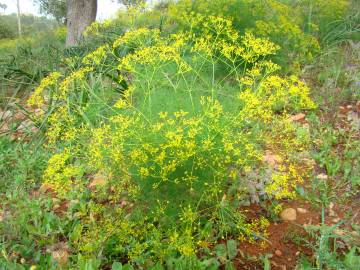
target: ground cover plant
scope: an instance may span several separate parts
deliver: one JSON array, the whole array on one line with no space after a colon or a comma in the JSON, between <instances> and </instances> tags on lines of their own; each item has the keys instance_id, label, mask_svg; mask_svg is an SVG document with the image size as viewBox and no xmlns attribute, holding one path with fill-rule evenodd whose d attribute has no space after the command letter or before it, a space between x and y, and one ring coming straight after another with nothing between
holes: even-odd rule
<instances>
[{"instance_id":1,"label":"ground cover plant","mask_svg":"<svg viewBox=\"0 0 360 270\"><path fill-rule=\"evenodd\" d=\"M42 72L25 87L20 95L9 86L24 84L24 78L12 77L2 101L0 146L1 152L0 269L287 269L357 269L360 260L359 211L359 102L359 12L357 3L350 1L263 1L237 0L191 1L163 2L151 10L131 8L113 20L94 24L87 29L84 40L77 48L58 48L58 59L42 45L32 45L39 53L29 54L31 60L42 59ZM240 7L243 13L240 17L236 11ZM61 40L61 29L55 40Z\"/></svg>"}]
</instances>

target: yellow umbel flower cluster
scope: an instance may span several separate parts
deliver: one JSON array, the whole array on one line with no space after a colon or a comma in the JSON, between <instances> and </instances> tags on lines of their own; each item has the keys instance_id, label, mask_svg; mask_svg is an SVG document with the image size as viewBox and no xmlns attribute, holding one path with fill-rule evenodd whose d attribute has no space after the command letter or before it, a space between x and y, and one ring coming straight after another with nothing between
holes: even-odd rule
<instances>
[{"instance_id":1,"label":"yellow umbel flower cluster","mask_svg":"<svg viewBox=\"0 0 360 270\"><path fill-rule=\"evenodd\" d=\"M58 80L61 76L62 75L58 72L54 72L50 74L45 78L41 81L40 85L36 88L34 92L28 100L28 104L32 106L34 106L41 107L44 103L44 93L43 93L46 88L53 86L55 86Z\"/></svg>"},{"instance_id":2,"label":"yellow umbel flower cluster","mask_svg":"<svg viewBox=\"0 0 360 270\"><path fill-rule=\"evenodd\" d=\"M238 33L230 20L213 16L194 15L190 20L194 28L167 37L161 36L159 31L143 28L127 32L111 44L102 46L82 59L83 66L71 72L55 89L54 102L56 106L50 116L47 134L50 144L65 149L52 157L44 174L44 181L53 187L60 197L71 198L75 196L72 190L89 195L93 204L89 206L90 216L102 216L98 223L86 220L95 233L102 231L101 239L116 235L119 250L125 253L125 247L133 243L132 249L127 251L126 255L134 261L145 250L150 249L160 257L164 257L170 252L177 252L185 256L194 256L196 248L210 240L201 233L201 218L219 224L230 215L232 225L219 225L219 235L223 236L232 231L240 240L253 235L265 236L268 223L265 218L246 222L243 216L229 206L231 201L250 197L255 191L268 199L280 199L294 196L294 187L306 177L306 168L300 168L300 161L293 158L296 153L307 150L307 130L289 121L289 114L316 107L309 95L309 88L295 76L283 77L275 73L281 68L270 59L280 48L268 39L258 37L250 32ZM166 219L175 213L181 224L177 230L152 228L143 218L140 224L125 216L143 212L151 213L156 223L165 224ZM84 252L93 252L101 247L101 242L91 241L91 229L83 232L78 248ZM96 68L106 63L109 77L120 78L116 83L125 82L122 93L118 94L113 91L114 81L110 84L104 80L104 71ZM109 176L103 190L89 187L89 175L100 174ZM97 202L97 195L110 205L121 205L121 217L106 216L105 206ZM271 166L264 161L264 156L269 149L276 151L277 163ZM147 241L136 231L135 227L145 234L147 229L158 235L155 241Z\"/></svg>"}]
</instances>

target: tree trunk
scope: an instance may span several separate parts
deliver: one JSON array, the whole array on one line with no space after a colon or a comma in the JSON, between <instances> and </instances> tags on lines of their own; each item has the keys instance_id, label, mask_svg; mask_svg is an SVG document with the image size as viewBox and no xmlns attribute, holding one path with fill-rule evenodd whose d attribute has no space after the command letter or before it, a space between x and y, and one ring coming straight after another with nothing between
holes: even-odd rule
<instances>
[{"instance_id":1,"label":"tree trunk","mask_svg":"<svg viewBox=\"0 0 360 270\"><path fill-rule=\"evenodd\" d=\"M22 36L21 21L21 17L20 4L20 0L17 0L17 11L18 27L18 34L20 38Z\"/></svg>"},{"instance_id":2,"label":"tree trunk","mask_svg":"<svg viewBox=\"0 0 360 270\"><path fill-rule=\"evenodd\" d=\"M97 0L67 0L67 29L66 46L75 46L81 37L83 32L91 23L95 21L96 17L97 9Z\"/></svg>"}]
</instances>

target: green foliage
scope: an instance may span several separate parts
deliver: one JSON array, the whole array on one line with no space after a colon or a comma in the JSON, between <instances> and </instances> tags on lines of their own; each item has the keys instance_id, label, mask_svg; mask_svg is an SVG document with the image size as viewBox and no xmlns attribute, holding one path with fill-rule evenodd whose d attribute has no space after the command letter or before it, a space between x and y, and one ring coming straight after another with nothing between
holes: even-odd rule
<instances>
[{"instance_id":1,"label":"green foliage","mask_svg":"<svg viewBox=\"0 0 360 270\"><path fill-rule=\"evenodd\" d=\"M6 91L13 93L18 89L24 90L36 84L44 77L52 71L57 69L62 65L65 34L65 30L61 28L50 32L45 31L32 37L26 37L19 40L0 40L0 52L4 52L0 57L0 74L1 82L0 87Z\"/></svg>"},{"instance_id":2,"label":"green foliage","mask_svg":"<svg viewBox=\"0 0 360 270\"><path fill-rule=\"evenodd\" d=\"M312 263L305 259L301 262L298 268L302 270L319 269L345 269L354 270L358 268L358 264L360 261L360 256L358 252L358 247L354 246L343 255L337 253L338 247L338 240L346 241L347 236L340 236L334 233L339 224L337 224L330 226L325 224L324 209L322 209L322 222L319 226L314 226L310 225L305 227L306 231L309 232L310 236L315 238L315 243L311 242L309 245L314 251L315 262Z\"/></svg>"},{"instance_id":3,"label":"green foliage","mask_svg":"<svg viewBox=\"0 0 360 270\"><path fill-rule=\"evenodd\" d=\"M216 246L215 246L214 250L218 259L221 263L225 265L225 269L235 269L235 268L232 262L235 258L238 252L237 247L237 241L233 240L229 240L224 244L220 244Z\"/></svg>"},{"instance_id":4,"label":"green foliage","mask_svg":"<svg viewBox=\"0 0 360 270\"><path fill-rule=\"evenodd\" d=\"M356 126L350 127L350 130L343 128L339 128L335 129L330 126L321 126L323 127L318 127L314 135L318 143L318 148L314 157L320 166L324 168L327 174L331 177L340 179L345 182L352 183L354 187L360 183L359 175L360 171L358 165L360 161L356 149L358 149L360 145L358 140L356 140ZM340 145L343 148L339 148Z\"/></svg>"},{"instance_id":5,"label":"green foliage","mask_svg":"<svg viewBox=\"0 0 360 270\"><path fill-rule=\"evenodd\" d=\"M44 17L39 17L27 14L21 14L22 28L22 34L25 36L29 36L35 32L48 31L53 30L57 25L55 21ZM0 15L0 39L7 38L14 38L17 34L17 14L11 14L9 15Z\"/></svg>"},{"instance_id":6,"label":"green foliage","mask_svg":"<svg viewBox=\"0 0 360 270\"><path fill-rule=\"evenodd\" d=\"M44 14L53 16L56 20L57 22L61 22L63 23L65 22L66 14L66 0L38 0L34 1L40 6L40 12Z\"/></svg>"},{"instance_id":7,"label":"green foliage","mask_svg":"<svg viewBox=\"0 0 360 270\"><path fill-rule=\"evenodd\" d=\"M118 0L118 2L122 4L127 8L129 9L131 7L137 7L141 6L145 4L146 0Z\"/></svg>"},{"instance_id":8,"label":"green foliage","mask_svg":"<svg viewBox=\"0 0 360 270\"><path fill-rule=\"evenodd\" d=\"M36 149L38 143L28 144L24 144L11 141L8 136L0 136L0 147L1 151L0 158L0 175L2 180L0 184L0 192L6 192L15 186L19 187L23 185L26 189L33 188L40 183L39 182L43 170L46 165L47 153L40 149Z\"/></svg>"},{"instance_id":9,"label":"green foliage","mask_svg":"<svg viewBox=\"0 0 360 270\"><path fill-rule=\"evenodd\" d=\"M0 39L10 38L14 38L16 36L16 32L14 28L13 30L13 26L10 21L5 19L7 17L3 16L0 16Z\"/></svg>"}]
</instances>

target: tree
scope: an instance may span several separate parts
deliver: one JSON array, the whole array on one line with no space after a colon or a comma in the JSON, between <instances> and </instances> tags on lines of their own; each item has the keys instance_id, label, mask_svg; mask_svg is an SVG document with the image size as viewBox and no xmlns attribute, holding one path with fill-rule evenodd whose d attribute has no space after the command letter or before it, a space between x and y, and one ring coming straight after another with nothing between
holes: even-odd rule
<instances>
[{"instance_id":1,"label":"tree","mask_svg":"<svg viewBox=\"0 0 360 270\"><path fill-rule=\"evenodd\" d=\"M84 31L91 23L95 21L96 17L97 9L97 0L67 0L67 29L66 46L73 46L77 44L77 42L81 37Z\"/></svg>"},{"instance_id":2,"label":"tree","mask_svg":"<svg viewBox=\"0 0 360 270\"><path fill-rule=\"evenodd\" d=\"M7 9L7 5L2 3L0 3L0 8L3 9L4 14L6 9Z\"/></svg>"},{"instance_id":3,"label":"tree","mask_svg":"<svg viewBox=\"0 0 360 270\"><path fill-rule=\"evenodd\" d=\"M20 0L17 0L17 10L18 26L18 34L20 38L22 34L21 25L21 17L20 4Z\"/></svg>"},{"instance_id":4,"label":"tree","mask_svg":"<svg viewBox=\"0 0 360 270\"><path fill-rule=\"evenodd\" d=\"M142 5L147 1L145 0L118 0L119 3L123 4L126 8L135 7Z\"/></svg>"},{"instance_id":5,"label":"tree","mask_svg":"<svg viewBox=\"0 0 360 270\"><path fill-rule=\"evenodd\" d=\"M97 0L36 0L40 7L40 12L44 14L51 15L59 22L66 23L67 27L66 46L75 46L80 38L83 32L91 23L95 21L97 12Z\"/></svg>"},{"instance_id":6,"label":"tree","mask_svg":"<svg viewBox=\"0 0 360 270\"><path fill-rule=\"evenodd\" d=\"M53 16L57 21L61 23L65 23L66 21L66 0L35 0L35 2L39 4L40 9L40 13Z\"/></svg>"},{"instance_id":7,"label":"tree","mask_svg":"<svg viewBox=\"0 0 360 270\"><path fill-rule=\"evenodd\" d=\"M16 37L16 31L17 33L16 25L17 17L16 19L15 15L2 15L4 16L0 16L0 39L8 38L12 38Z\"/></svg>"}]
</instances>

